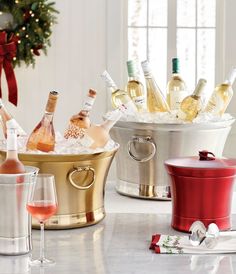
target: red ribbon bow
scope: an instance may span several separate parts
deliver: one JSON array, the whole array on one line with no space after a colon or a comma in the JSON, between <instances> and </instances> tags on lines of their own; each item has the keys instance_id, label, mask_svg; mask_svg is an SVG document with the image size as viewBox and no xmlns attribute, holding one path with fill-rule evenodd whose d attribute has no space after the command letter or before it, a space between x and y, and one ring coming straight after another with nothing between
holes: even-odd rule
<instances>
[{"instance_id":1,"label":"red ribbon bow","mask_svg":"<svg viewBox=\"0 0 236 274\"><path fill-rule=\"evenodd\" d=\"M3 32L0 32L0 80L1 78L2 72L2 68L4 69L8 86L8 100L17 107L17 98L18 100L17 93L17 85L12 63L13 58L16 56L17 48L17 42L18 40L16 36L12 35L11 35L9 39L7 39L7 34L5 31L1 31ZM0 98L2 97L1 80L0 82Z\"/></svg>"}]
</instances>

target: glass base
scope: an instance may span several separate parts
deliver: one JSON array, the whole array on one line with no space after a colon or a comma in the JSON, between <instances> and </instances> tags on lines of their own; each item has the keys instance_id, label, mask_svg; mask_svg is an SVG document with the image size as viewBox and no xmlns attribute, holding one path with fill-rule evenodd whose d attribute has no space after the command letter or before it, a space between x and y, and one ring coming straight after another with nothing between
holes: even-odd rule
<instances>
[{"instance_id":1,"label":"glass base","mask_svg":"<svg viewBox=\"0 0 236 274\"><path fill-rule=\"evenodd\" d=\"M44 259L41 259L31 260L30 263L31 266L51 266L55 265L55 261L54 261L50 259L42 258Z\"/></svg>"}]
</instances>

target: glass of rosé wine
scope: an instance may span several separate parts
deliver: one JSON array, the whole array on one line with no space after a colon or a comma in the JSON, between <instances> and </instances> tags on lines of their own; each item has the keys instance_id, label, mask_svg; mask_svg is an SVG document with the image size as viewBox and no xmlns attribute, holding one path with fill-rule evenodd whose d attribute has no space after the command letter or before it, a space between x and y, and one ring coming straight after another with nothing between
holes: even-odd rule
<instances>
[{"instance_id":1,"label":"glass of ros\u00e9 wine","mask_svg":"<svg viewBox=\"0 0 236 274\"><path fill-rule=\"evenodd\" d=\"M56 213L58 205L57 202L57 197L56 192L54 175L50 174L38 174L36 180L35 184L33 184L28 196L27 207L28 212L36 219L39 221L41 233L40 238L40 255L39 259L33 260L29 263L32 265L37 265L41 266L48 265L56 263L55 262L46 258L45 257L44 229L44 223L52 216Z\"/></svg>"}]
</instances>

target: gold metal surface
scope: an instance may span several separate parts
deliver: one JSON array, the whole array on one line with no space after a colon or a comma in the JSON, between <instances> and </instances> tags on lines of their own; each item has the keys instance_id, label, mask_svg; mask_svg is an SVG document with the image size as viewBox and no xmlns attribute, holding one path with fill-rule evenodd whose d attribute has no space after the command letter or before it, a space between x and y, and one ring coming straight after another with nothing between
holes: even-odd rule
<instances>
[{"instance_id":1,"label":"gold metal surface","mask_svg":"<svg viewBox=\"0 0 236 274\"><path fill-rule=\"evenodd\" d=\"M51 217L45 224L45 228L48 229L62 229L75 228L93 225L97 223L102 220L105 216L105 211L104 207L102 207L92 212L80 213L77 214L59 215L58 214ZM38 229L40 228L38 221L34 219L32 219L32 227Z\"/></svg>"},{"instance_id":2,"label":"gold metal surface","mask_svg":"<svg viewBox=\"0 0 236 274\"><path fill-rule=\"evenodd\" d=\"M114 156L118 149L118 143L114 150L92 154L74 155L38 154L19 154L19 158L25 165L38 167L40 169L39 173L50 173L54 174L55 178L58 202L58 209L56 215L54 215L46 225L46 229L59 229L79 227L95 224L97 222L103 219L105 215L104 206L104 189L108 172ZM72 172L80 170L72 175L74 185L70 183L69 176ZM0 157L4 160L6 153L0 150Z\"/></svg>"},{"instance_id":3,"label":"gold metal surface","mask_svg":"<svg viewBox=\"0 0 236 274\"><path fill-rule=\"evenodd\" d=\"M164 186L150 185L142 184L128 183L128 182L117 179L116 188L117 192L121 194L126 196L130 196L136 198L146 199L155 200L164 200L168 201L172 199L171 198L170 186Z\"/></svg>"}]
</instances>

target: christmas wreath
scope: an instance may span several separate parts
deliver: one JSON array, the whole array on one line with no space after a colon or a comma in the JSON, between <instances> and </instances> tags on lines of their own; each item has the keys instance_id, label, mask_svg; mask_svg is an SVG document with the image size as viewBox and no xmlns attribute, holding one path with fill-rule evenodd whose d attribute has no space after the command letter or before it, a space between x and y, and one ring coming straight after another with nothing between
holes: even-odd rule
<instances>
[{"instance_id":1,"label":"christmas wreath","mask_svg":"<svg viewBox=\"0 0 236 274\"><path fill-rule=\"evenodd\" d=\"M3 68L5 72L9 91L9 101L17 106L17 87L13 68L17 65L20 66L23 61L27 65L35 65L35 57L40 55L40 51L42 51L46 54L47 50L47 46L50 46L50 36L52 32L52 25L57 22L55 14L59 12L54 7L55 3L47 0L0 0L0 79L2 70ZM0 86L0 98L1 96L1 84Z\"/></svg>"}]
</instances>

